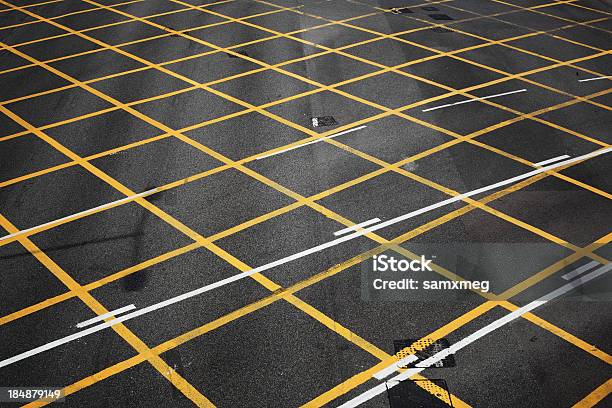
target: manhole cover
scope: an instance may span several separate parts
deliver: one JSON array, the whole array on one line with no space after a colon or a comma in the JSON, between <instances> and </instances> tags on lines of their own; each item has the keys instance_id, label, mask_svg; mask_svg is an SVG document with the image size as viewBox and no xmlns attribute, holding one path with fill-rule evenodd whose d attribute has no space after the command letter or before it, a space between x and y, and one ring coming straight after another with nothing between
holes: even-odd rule
<instances>
[{"instance_id":1,"label":"manhole cover","mask_svg":"<svg viewBox=\"0 0 612 408\"><path fill-rule=\"evenodd\" d=\"M388 399L391 408L445 408L452 407L452 402L446 381L442 379L431 379L427 380L406 380L398 383L391 381L386 382Z\"/></svg>"},{"instance_id":2,"label":"manhole cover","mask_svg":"<svg viewBox=\"0 0 612 408\"><path fill-rule=\"evenodd\" d=\"M424 360L445 349L450 347L450 342L445 338L441 338L434 341L430 339L416 339L394 340L394 347L398 360L411 355L410 350L404 351L402 350L414 345L417 350L415 354L420 359L403 367L406 368L418 366L419 362ZM435 363L430 367L442 368L451 367L455 367L456 364L453 353Z\"/></svg>"},{"instance_id":3,"label":"manhole cover","mask_svg":"<svg viewBox=\"0 0 612 408\"><path fill-rule=\"evenodd\" d=\"M319 127L332 126L337 124L336 120L331 116L324 116L320 117L315 117L311 118L312 126L315 127Z\"/></svg>"}]
</instances>

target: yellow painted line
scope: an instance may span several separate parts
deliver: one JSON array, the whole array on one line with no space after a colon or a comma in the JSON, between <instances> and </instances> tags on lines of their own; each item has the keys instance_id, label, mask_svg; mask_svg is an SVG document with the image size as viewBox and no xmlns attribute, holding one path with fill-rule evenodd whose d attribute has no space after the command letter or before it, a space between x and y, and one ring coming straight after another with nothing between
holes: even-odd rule
<instances>
[{"instance_id":1,"label":"yellow painted line","mask_svg":"<svg viewBox=\"0 0 612 408\"><path fill-rule=\"evenodd\" d=\"M39 6L47 4L55 3L63 1L64 0L50 0L46 1L32 4L25 6L22 7L24 8L30 8ZM0 10L0 13L12 11L14 11L10 8L6 8L8 9L4 9Z\"/></svg>"},{"instance_id":2,"label":"yellow painted line","mask_svg":"<svg viewBox=\"0 0 612 408\"><path fill-rule=\"evenodd\" d=\"M77 295L76 292L65 292L63 294L49 298L45 300L17 311L4 316L0 318L0 326L8 323L33 313L37 312L46 308L62 302L65 300L75 297Z\"/></svg>"},{"instance_id":3,"label":"yellow painted line","mask_svg":"<svg viewBox=\"0 0 612 408\"><path fill-rule=\"evenodd\" d=\"M600 402L604 400L612 391L612 378L609 379L577 403L573 405L573 408L589 408L594 407Z\"/></svg>"},{"instance_id":4,"label":"yellow painted line","mask_svg":"<svg viewBox=\"0 0 612 408\"><path fill-rule=\"evenodd\" d=\"M146 355L153 366L179 390L188 398L199 406L213 406L208 400L179 375L171 370L163 360L157 356L149 357L150 351L143 342L130 332L122 325L117 325L112 328L120 334L138 351ZM92 165L42 132L33 128L33 126L4 107L0 105L0 111L15 121L23 127L31 131L54 148L74 160L91 173L127 196L135 195L133 192ZM173 226L187 234L192 236L196 234L183 225L143 199L137 199L136 201ZM78 82L73 78L18 51L12 47L5 45L5 47L21 57L38 64L42 67L72 82ZM80 83L81 87L100 97L117 105L121 103L86 85ZM79 285L78 289L82 292L81 298L90 302L94 299L87 292L83 292ZM109 312L100 305L91 304L96 307L95 311L100 315ZM161 130L172 131L171 129L153 121ZM20 237L19 241L34 245L25 237ZM12 233L16 232L16 228L12 227L9 232ZM152 122L150 118L141 115L144 120L148 119ZM52 262L47 256L46 263ZM213 252L218 253L214 248L210 248ZM34 14L22 9L27 14ZM0 0L3 4L7 4L4 0ZM68 286L72 291L76 288ZM38 256L43 256L41 251ZM123 107L127 110L132 108ZM39 18L41 16L33 15ZM57 23L52 22L55 26Z\"/></svg>"},{"instance_id":5,"label":"yellow painted line","mask_svg":"<svg viewBox=\"0 0 612 408\"><path fill-rule=\"evenodd\" d=\"M311 284L315 281L319 281L324 278L322 278L319 274L319 276L312 277L315 279L309 279L309 280ZM301 285L296 285L296 289L298 289L307 286L304 284L299 284ZM336 268L336 271L330 273L328 270L327 275L329 276L334 273L338 273L336 272L341 268ZM353 264L358 263L365 258L361 258L356 261L358 262L353 262ZM369 251L369 253L374 253L373 252L373 251ZM369 254L365 257L369 257Z\"/></svg>"},{"instance_id":6,"label":"yellow painted line","mask_svg":"<svg viewBox=\"0 0 612 408\"><path fill-rule=\"evenodd\" d=\"M82 289L88 292L95 289L112 282L154 265L183 254L200 247L198 243L193 243L171 251L122 270L93 282L83 286ZM70 291L57 296L52 297L38 303L4 316L0 318L0 326L28 315L39 311L68 299L75 297L78 292Z\"/></svg>"},{"instance_id":7,"label":"yellow painted line","mask_svg":"<svg viewBox=\"0 0 612 408\"><path fill-rule=\"evenodd\" d=\"M592 345L580 339L568 332L537 316L530 312L520 316L532 323L552 333L575 346L605 362L612 365L612 356ZM512 312L518 309L518 306L506 301L500 303L501 306Z\"/></svg>"},{"instance_id":8,"label":"yellow painted line","mask_svg":"<svg viewBox=\"0 0 612 408\"><path fill-rule=\"evenodd\" d=\"M586 9L592 11L598 12L603 14L610 15L612 16L612 13L599 9L598 9L591 7L586 6L582 4L574 3L570 4L575 7Z\"/></svg>"},{"instance_id":9,"label":"yellow painted line","mask_svg":"<svg viewBox=\"0 0 612 408\"><path fill-rule=\"evenodd\" d=\"M14 184L33 178L46 174L73 166L78 163L71 161L65 163L47 168L43 170L38 171L21 176L15 178L0 182L0 188L2 188Z\"/></svg>"}]
</instances>

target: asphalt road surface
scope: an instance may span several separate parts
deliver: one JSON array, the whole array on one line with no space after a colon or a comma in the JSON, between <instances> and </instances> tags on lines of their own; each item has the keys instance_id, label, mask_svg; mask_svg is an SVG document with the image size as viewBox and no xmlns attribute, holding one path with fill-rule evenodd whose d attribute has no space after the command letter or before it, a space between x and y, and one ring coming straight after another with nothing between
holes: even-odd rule
<instances>
[{"instance_id":1,"label":"asphalt road surface","mask_svg":"<svg viewBox=\"0 0 612 408\"><path fill-rule=\"evenodd\" d=\"M612 4L607 0L46 0L0 0L0 405L88 407L479 407L612 407L612 272L612 154L611 85Z\"/></svg>"}]
</instances>

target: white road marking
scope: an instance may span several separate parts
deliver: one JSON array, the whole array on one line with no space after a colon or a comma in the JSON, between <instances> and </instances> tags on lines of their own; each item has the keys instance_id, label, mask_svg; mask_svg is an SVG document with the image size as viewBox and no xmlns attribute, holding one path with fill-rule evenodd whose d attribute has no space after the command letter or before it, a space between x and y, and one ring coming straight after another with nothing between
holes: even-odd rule
<instances>
[{"instance_id":1,"label":"white road marking","mask_svg":"<svg viewBox=\"0 0 612 408\"><path fill-rule=\"evenodd\" d=\"M534 166L540 166L552 163L560 160L565 159L571 157L568 155L561 155L563 156L559 156L549 159L535 163L534 162Z\"/></svg>"},{"instance_id":2,"label":"white road marking","mask_svg":"<svg viewBox=\"0 0 612 408\"><path fill-rule=\"evenodd\" d=\"M254 274L262 272L306 256L343 243L394 224L443 206L456 202L468 197L525 179L555 168L607 153L612 151L612 147L593 152L545 167L540 168L512 178L462 194L423 208L394 218L367 228L302 251L292 255L235 275L222 280L174 297L127 314L108 322L103 323L85 330L54 341L4 360L0 362L0 368L83 337L125 321L154 311L245 278Z\"/></svg>"},{"instance_id":3,"label":"white road marking","mask_svg":"<svg viewBox=\"0 0 612 408\"><path fill-rule=\"evenodd\" d=\"M160 188L155 188L111 202L92 208L79 212L45 223L4 236L0 237L0 242L29 233L34 230L59 223L68 220L82 216L120 204L129 201L156 193Z\"/></svg>"},{"instance_id":4,"label":"white road marking","mask_svg":"<svg viewBox=\"0 0 612 408\"><path fill-rule=\"evenodd\" d=\"M357 228L362 227L368 226L380 222L378 221L382 221L378 218L374 218L369 220L368 220L350 227L342 229L333 233L334 236L338 236L343 235L349 232L355 231Z\"/></svg>"},{"instance_id":5,"label":"white road marking","mask_svg":"<svg viewBox=\"0 0 612 408\"><path fill-rule=\"evenodd\" d=\"M526 89L522 89L498 94L466 100L454 103L447 104L426 109L422 110L422 112L426 112L440 109L452 106L483 100L489 99L493 98L512 94L519 93L527 91Z\"/></svg>"},{"instance_id":6,"label":"white road marking","mask_svg":"<svg viewBox=\"0 0 612 408\"><path fill-rule=\"evenodd\" d=\"M356 131L367 127L366 124L358 127L350 129L331 135L315 140L292 147L276 152L256 158L256 160L260 160L269 157L280 154L299 148L316 143L342 135Z\"/></svg>"},{"instance_id":7,"label":"white road marking","mask_svg":"<svg viewBox=\"0 0 612 408\"><path fill-rule=\"evenodd\" d=\"M586 82L598 80L611 78L611 76L602 76L600 77L590 78L586 79L578 80L578 82Z\"/></svg>"},{"instance_id":8,"label":"white road marking","mask_svg":"<svg viewBox=\"0 0 612 408\"><path fill-rule=\"evenodd\" d=\"M405 357L382 369L374 374L373 377L377 379L381 380L385 378L397 370L405 366L418 360L419 358L414 354Z\"/></svg>"},{"instance_id":9,"label":"white road marking","mask_svg":"<svg viewBox=\"0 0 612 408\"><path fill-rule=\"evenodd\" d=\"M581 275L582 273L586 272L595 267L599 265L600 265L600 263L596 261L592 261L578 268L574 269L574 270L563 275L562 274L562 278L566 280L570 280L577 276Z\"/></svg>"},{"instance_id":10,"label":"white road marking","mask_svg":"<svg viewBox=\"0 0 612 408\"><path fill-rule=\"evenodd\" d=\"M532 302L487 325L464 338L458 342L426 359L418 364L423 367L409 369L393 377L385 383L380 384L363 393L338 407L339 408L353 408L358 406L386 390L415 375L421 372L431 365L464 348L484 336L533 310L587 282L600 276L612 269L612 262L592 272L578 280L570 282Z\"/></svg>"},{"instance_id":11,"label":"white road marking","mask_svg":"<svg viewBox=\"0 0 612 408\"><path fill-rule=\"evenodd\" d=\"M78 328L82 328L112 316L117 316L125 312L136 309L136 307L134 304L130 304L130 305L114 310L98 316L91 319L86 320L77 324L76 327Z\"/></svg>"}]
</instances>

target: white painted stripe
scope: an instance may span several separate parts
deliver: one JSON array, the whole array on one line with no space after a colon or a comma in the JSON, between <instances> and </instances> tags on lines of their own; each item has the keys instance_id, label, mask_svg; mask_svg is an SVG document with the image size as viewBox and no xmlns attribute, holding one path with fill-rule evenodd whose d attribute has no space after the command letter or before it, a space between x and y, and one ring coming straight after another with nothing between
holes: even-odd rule
<instances>
[{"instance_id":1,"label":"white painted stripe","mask_svg":"<svg viewBox=\"0 0 612 408\"><path fill-rule=\"evenodd\" d=\"M134 304L130 304L130 305L114 310L98 316L91 319L86 320L77 324L76 327L79 328L85 327L97 322L105 319L112 316L117 316L125 312L136 309L136 307Z\"/></svg>"},{"instance_id":2,"label":"white painted stripe","mask_svg":"<svg viewBox=\"0 0 612 408\"><path fill-rule=\"evenodd\" d=\"M351 227L345 228L341 230L334 232L333 235L336 236L344 235L346 233L354 231L358 228L368 226L376 223L380 221L382 221L378 218L374 218L355 225Z\"/></svg>"},{"instance_id":3,"label":"white painted stripe","mask_svg":"<svg viewBox=\"0 0 612 408\"><path fill-rule=\"evenodd\" d=\"M563 275L562 274L562 278L566 280L570 280L577 276L581 275L582 273L586 272L595 267L599 265L600 265L600 263L596 261L592 261L578 268L574 269L574 270Z\"/></svg>"},{"instance_id":4,"label":"white painted stripe","mask_svg":"<svg viewBox=\"0 0 612 408\"><path fill-rule=\"evenodd\" d=\"M269 157L280 154L299 148L316 143L342 135L356 131L367 127L366 124L358 127L350 129L331 135L315 140L301 144L276 152L272 153L256 158L256 160L260 160Z\"/></svg>"},{"instance_id":5,"label":"white painted stripe","mask_svg":"<svg viewBox=\"0 0 612 408\"><path fill-rule=\"evenodd\" d=\"M418 360L419 358L414 354L407 356L382 369L373 375L374 378L381 380L385 378L397 370L405 366Z\"/></svg>"},{"instance_id":6,"label":"white painted stripe","mask_svg":"<svg viewBox=\"0 0 612 408\"><path fill-rule=\"evenodd\" d=\"M391 388L404 381L421 372L431 365L464 348L484 336L518 318L524 314L529 312L591 280L596 278L608 272L612 267L611 263L592 272L580 279L566 284L544 296L487 325L466 337L458 342L426 359L418 364L422 367L409 369L393 377L385 383L380 384L363 393L338 407L339 408L353 408L384 392L387 388Z\"/></svg>"},{"instance_id":7,"label":"white painted stripe","mask_svg":"<svg viewBox=\"0 0 612 408\"><path fill-rule=\"evenodd\" d=\"M56 224L68 220L82 216L120 204L129 201L149 195L153 194L159 190L159 188L155 188L111 202L92 208L79 212L45 223L4 236L0 237L0 242L29 233L34 230Z\"/></svg>"},{"instance_id":8,"label":"white painted stripe","mask_svg":"<svg viewBox=\"0 0 612 408\"><path fill-rule=\"evenodd\" d=\"M452 106L483 100L489 99L493 98L512 94L519 93L527 91L526 89L522 89L488 96L469 99L462 101L454 103L447 104L426 109L422 110L422 112L426 112L440 109Z\"/></svg>"},{"instance_id":9,"label":"white painted stripe","mask_svg":"<svg viewBox=\"0 0 612 408\"><path fill-rule=\"evenodd\" d=\"M600 77L589 78L587 79L578 80L578 82L586 82L598 80L611 78L611 76L602 76Z\"/></svg>"},{"instance_id":10,"label":"white painted stripe","mask_svg":"<svg viewBox=\"0 0 612 408\"><path fill-rule=\"evenodd\" d=\"M340 244L372 232L443 206L453 203L467 197L487 191L522 180L549 170L555 168L610 152L612 148L607 148L548 166L484 187L469 192L392 219L344 236L261 266L235 275L205 286L135 311L115 319L63 338L20 354L0 362L0 368L79 338L83 337L124 321L137 317L201 294L237 281L257 273L265 271L292 261Z\"/></svg>"},{"instance_id":11,"label":"white painted stripe","mask_svg":"<svg viewBox=\"0 0 612 408\"><path fill-rule=\"evenodd\" d=\"M565 159L571 157L568 155L563 155L561 156L553 157L553 158L542 161L535 163L534 162L534 166L540 166L552 163L560 160Z\"/></svg>"}]
</instances>

